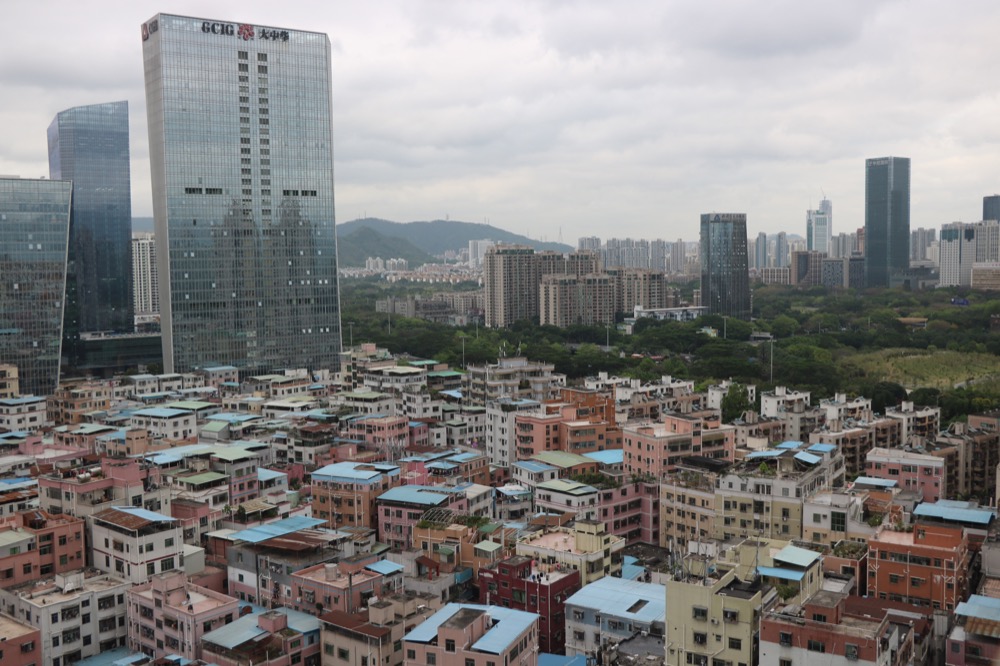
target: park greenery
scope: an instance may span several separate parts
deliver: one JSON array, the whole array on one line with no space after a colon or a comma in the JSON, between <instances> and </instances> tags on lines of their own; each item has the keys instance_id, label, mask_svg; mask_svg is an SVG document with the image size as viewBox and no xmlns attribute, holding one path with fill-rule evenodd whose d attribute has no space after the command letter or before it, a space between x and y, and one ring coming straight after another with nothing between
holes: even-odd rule
<instances>
[{"instance_id":1,"label":"park greenery","mask_svg":"<svg viewBox=\"0 0 1000 666\"><path fill-rule=\"evenodd\" d=\"M497 362L498 357L519 355L552 364L572 382L602 371L652 382L665 375L694 381L699 390L725 379L766 390L779 385L812 392L814 400L840 393L871 398L877 412L908 397L918 404L940 405L944 421L1000 406L1000 333L991 330L991 317L1000 315L1000 302L983 293L962 293L948 289L914 292L893 290L841 291L758 286L755 290L752 322L708 315L692 322L638 321L631 336L612 326L573 326L561 329L524 320L503 331L478 326L454 327L376 312L375 301L390 295L402 298L448 289L476 289L474 282L455 286L400 284L391 285L372 279L345 279L341 287L346 344L348 325L355 343L372 342L393 352L440 360L456 368ZM736 391L724 405L729 416L748 406ZM751 343L751 333L769 333L774 339ZM717 337L704 333L706 327L718 331Z\"/></svg>"}]
</instances>

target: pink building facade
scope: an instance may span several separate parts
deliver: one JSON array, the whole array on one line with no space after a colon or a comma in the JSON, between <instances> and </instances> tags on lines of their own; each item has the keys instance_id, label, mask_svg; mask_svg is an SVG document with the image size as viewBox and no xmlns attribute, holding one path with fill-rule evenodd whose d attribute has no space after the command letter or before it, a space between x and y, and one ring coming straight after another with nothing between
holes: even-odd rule
<instances>
[{"instance_id":1,"label":"pink building facade","mask_svg":"<svg viewBox=\"0 0 1000 666\"><path fill-rule=\"evenodd\" d=\"M867 454L864 474L869 477L896 481L899 488L920 493L923 502L934 502L947 497L950 491L947 487L946 460L942 457L916 453L898 449L874 448Z\"/></svg>"}]
</instances>

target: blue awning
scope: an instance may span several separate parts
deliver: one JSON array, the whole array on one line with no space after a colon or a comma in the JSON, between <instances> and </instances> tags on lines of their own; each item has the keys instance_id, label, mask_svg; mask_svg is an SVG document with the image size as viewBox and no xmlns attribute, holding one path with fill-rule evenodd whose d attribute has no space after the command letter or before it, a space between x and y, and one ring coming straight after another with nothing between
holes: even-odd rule
<instances>
[{"instance_id":1,"label":"blue awning","mask_svg":"<svg viewBox=\"0 0 1000 666\"><path fill-rule=\"evenodd\" d=\"M760 575L773 578L796 581L801 581L804 576L804 572L785 568L757 566L757 571Z\"/></svg>"}]
</instances>

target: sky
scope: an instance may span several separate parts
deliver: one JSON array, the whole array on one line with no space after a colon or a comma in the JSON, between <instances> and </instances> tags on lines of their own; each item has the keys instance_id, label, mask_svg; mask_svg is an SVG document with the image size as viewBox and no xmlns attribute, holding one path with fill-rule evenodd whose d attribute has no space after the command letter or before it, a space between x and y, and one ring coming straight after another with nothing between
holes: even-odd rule
<instances>
[{"instance_id":1,"label":"sky","mask_svg":"<svg viewBox=\"0 0 1000 666\"><path fill-rule=\"evenodd\" d=\"M783 231L805 235L806 212L825 196L832 201L834 234L864 226L864 164L867 157L911 157L911 229L982 218L982 196L1000 191L1000 103L995 36L1000 25L1000 2L976 0L953 4L929 1L673 0L518 0L466 2L436 0L173 2L38 1L7 3L0 51L0 175L48 176L46 129L58 110L124 99L130 104L133 216L152 216L140 26L159 11L230 21L327 32L332 42L336 209L339 223L366 216L401 221L444 219L483 222L536 239L574 244L582 236L697 240L700 212L745 212L750 235Z\"/></svg>"}]
</instances>

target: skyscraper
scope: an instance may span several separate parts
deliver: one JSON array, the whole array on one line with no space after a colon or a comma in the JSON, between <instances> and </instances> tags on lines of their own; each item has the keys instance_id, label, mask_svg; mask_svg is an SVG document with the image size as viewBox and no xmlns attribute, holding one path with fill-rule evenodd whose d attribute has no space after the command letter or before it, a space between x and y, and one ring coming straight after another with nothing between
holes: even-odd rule
<instances>
[{"instance_id":1,"label":"skyscraper","mask_svg":"<svg viewBox=\"0 0 1000 666\"><path fill-rule=\"evenodd\" d=\"M939 249L939 286L943 287L954 286L971 286L971 278L972 266L976 259L976 226L960 222L942 225Z\"/></svg>"},{"instance_id":2,"label":"skyscraper","mask_svg":"<svg viewBox=\"0 0 1000 666\"><path fill-rule=\"evenodd\" d=\"M136 315L151 315L159 313L158 277L156 267L156 242L153 234L139 232L132 235L132 257L134 296L134 308Z\"/></svg>"},{"instance_id":3,"label":"skyscraper","mask_svg":"<svg viewBox=\"0 0 1000 666\"><path fill-rule=\"evenodd\" d=\"M759 271L768 266L768 240L766 232L759 232L755 241L754 252L755 258L754 267Z\"/></svg>"},{"instance_id":4,"label":"skyscraper","mask_svg":"<svg viewBox=\"0 0 1000 666\"><path fill-rule=\"evenodd\" d=\"M814 210L807 210L807 250L830 254L831 250L832 228L832 202L823 198L818 209Z\"/></svg>"},{"instance_id":5,"label":"skyscraper","mask_svg":"<svg viewBox=\"0 0 1000 666\"><path fill-rule=\"evenodd\" d=\"M0 330L0 364L12 364L18 367L21 393L47 395L55 392L59 379L67 257L73 184L67 181L0 178Z\"/></svg>"},{"instance_id":6,"label":"skyscraper","mask_svg":"<svg viewBox=\"0 0 1000 666\"><path fill-rule=\"evenodd\" d=\"M995 194L983 197L983 220L1000 220L1000 195Z\"/></svg>"},{"instance_id":7,"label":"skyscraper","mask_svg":"<svg viewBox=\"0 0 1000 666\"><path fill-rule=\"evenodd\" d=\"M889 287L893 276L906 271L909 266L910 212L910 158L892 157L866 159L865 253L866 283L867 287Z\"/></svg>"},{"instance_id":8,"label":"skyscraper","mask_svg":"<svg viewBox=\"0 0 1000 666\"><path fill-rule=\"evenodd\" d=\"M747 251L746 214L701 214L700 247L701 279L701 291L702 305L708 307L710 313L749 319L751 311Z\"/></svg>"},{"instance_id":9,"label":"skyscraper","mask_svg":"<svg viewBox=\"0 0 1000 666\"><path fill-rule=\"evenodd\" d=\"M70 108L58 113L48 128L49 171L51 179L73 181L73 205L70 231L65 333L69 344L70 363L75 362L75 345L80 333L98 331L133 332L132 279L130 258L131 216L128 104L124 101Z\"/></svg>"},{"instance_id":10,"label":"skyscraper","mask_svg":"<svg viewBox=\"0 0 1000 666\"><path fill-rule=\"evenodd\" d=\"M235 364L243 375L293 367L314 369L337 368L341 336L334 207L331 108L331 46L326 34L161 14L142 25L164 363L166 371L184 371L207 364Z\"/></svg>"},{"instance_id":11,"label":"skyscraper","mask_svg":"<svg viewBox=\"0 0 1000 666\"><path fill-rule=\"evenodd\" d=\"M781 231L776 236L774 254L772 265L776 267L785 267L789 266L789 246L786 232Z\"/></svg>"}]
</instances>

